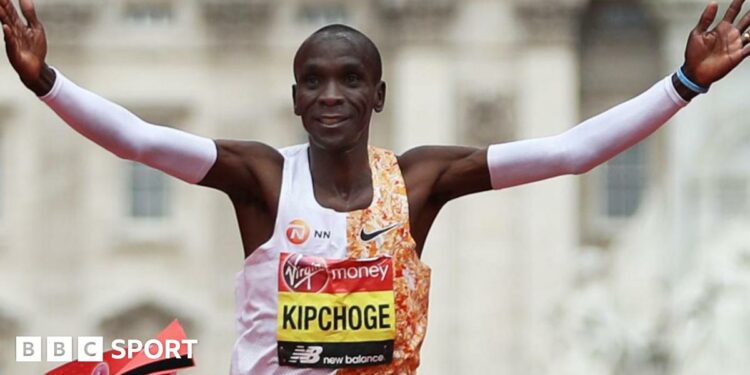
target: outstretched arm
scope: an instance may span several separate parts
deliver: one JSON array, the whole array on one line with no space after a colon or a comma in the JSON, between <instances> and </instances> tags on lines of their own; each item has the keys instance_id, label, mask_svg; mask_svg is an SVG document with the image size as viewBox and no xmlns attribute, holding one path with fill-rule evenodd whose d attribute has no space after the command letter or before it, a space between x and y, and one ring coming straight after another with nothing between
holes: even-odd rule
<instances>
[{"instance_id":1,"label":"outstretched arm","mask_svg":"<svg viewBox=\"0 0 750 375\"><path fill-rule=\"evenodd\" d=\"M75 130L92 141L121 158L142 163L157 169L189 183L197 183L203 179L216 160L218 152L213 140L198 136L169 127L154 125L146 122L124 108L76 85L56 70L54 84L50 92L40 98L44 102Z\"/></svg>"},{"instance_id":2,"label":"outstretched arm","mask_svg":"<svg viewBox=\"0 0 750 375\"><path fill-rule=\"evenodd\" d=\"M406 167L419 165L412 174L415 188L424 181L428 187L423 189L427 200L441 202L479 191L510 187L562 175L583 173L608 160L652 134L698 93L726 75L750 54L749 36L741 36L750 27L750 12L746 13L735 27L734 22L741 10L743 0L733 0L721 21L712 30L708 29L717 15L718 5L714 2L708 4L688 39L683 68L684 76L681 80L676 74L661 81L640 95L582 123L560 135L495 145L486 150L451 147L426 147L413 150L401 156Z\"/></svg>"},{"instance_id":3,"label":"outstretched arm","mask_svg":"<svg viewBox=\"0 0 750 375\"><path fill-rule=\"evenodd\" d=\"M583 173L604 162L637 143L654 132L700 91L727 74L750 54L750 49L747 45L750 35L742 36L750 25L750 13L746 14L737 25L733 24L742 6L743 0L734 0L720 23L713 30L708 30L717 13L718 6L714 1L706 7L697 26L692 30L688 39L683 69L687 84L674 75L661 81L642 94L599 115L557 136L501 144L482 149L468 147L430 146L415 148L398 157L409 196L411 231L420 248L434 220L443 205L452 199L478 192L515 186L562 175Z\"/></svg>"},{"instance_id":4,"label":"outstretched arm","mask_svg":"<svg viewBox=\"0 0 750 375\"><path fill-rule=\"evenodd\" d=\"M122 107L76 85L59 72L46 64L47 42L44 29L36 14L32 0L20 0L21 11L27 22L24 23L10 0L0 0L0 17L8 59L24 85L32 91L74 129L89 139L122 158L141 162L185 181L219 189L232 195L237 192L257 198L261 195L262 183L266 183L266 173L256 173L257 169L272 170L281 163L281 156L271 148L260 143L246 142L215 141L171 128L147 123Z\"/></svg>"},{"instance_id":5,"label":"outstretched arm","mask_svg":"<svg viewBox=\"0 0 750 375\"><path fill-rule=\"evenodd\" d=\"M487 161L493 189L499 189L514 186L562 175L585 173L639 142L657 130L680 109L686 105L687 101L680 97L671 78L665 78L640 95L584 122L557 136L493 145L487 151Z\"/></svg>"},{"instance_id":6,"label":"outstretched arm","mask_svg":"<svg viewBox=\"0 0 750 375\"><path fill-rule=\"evenodd\" d=\"M750 54L750 48L741 35L750 25L750 12L743 17L735 28L733 24L742 7L743 0L734 0L730 5L721 22L712 30L707 30L717 15L718 5L714 2L708 4L688 39L685 55L685 62L680 72L666 78L641 95L585 122L558 136L548 138L491 146L487 155L493 189L523 184L564 174L582 174L605 162L644 139L658 129L691 99L699 93L706 92L712 83L724 77Z\"/></svg>"},{"instance_id":7,"label":"outstretched arm","mask_svg":"<svg viewBox=\"0 0 750 375\"><path fill-rule=\"evenodd\" d=\"M21 10L28 23L24 24L10 0L0 0L0 17L8 59L24 85L35 93L69 125L84 136L122 158L140 162L191 183L196 183L203 179L217 158L216 144L211 140L166 127L158 126L147 123L125 109L76 85L61 74L46 64L47 43L44 29L36 14L32 0L20 0Z\"/></svg>"}]
</instances>

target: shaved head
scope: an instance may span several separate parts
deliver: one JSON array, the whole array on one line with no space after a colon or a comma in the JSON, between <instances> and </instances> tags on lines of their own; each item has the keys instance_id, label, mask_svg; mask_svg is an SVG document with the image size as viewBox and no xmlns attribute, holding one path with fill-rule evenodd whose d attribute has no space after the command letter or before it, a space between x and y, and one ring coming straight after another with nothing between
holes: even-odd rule
<instances>
[{"instance_id":1,"label":"shaved head","mask_svg":"<svg viewBox=\"0 0 750 375\"><path fill-rule=\"evenodd\" d=\"M333 24L324 27L316 31L302 43L297 52L294 59L294 67L298 66L303 51L306 47L314 42L340 38L350 41L356 48L357 52L369 66L372 70L373 75L379 82L382 78L382 60L378 49L371 39L361 32L349 26L341 24Z\"/></svg>"}]
</instances>

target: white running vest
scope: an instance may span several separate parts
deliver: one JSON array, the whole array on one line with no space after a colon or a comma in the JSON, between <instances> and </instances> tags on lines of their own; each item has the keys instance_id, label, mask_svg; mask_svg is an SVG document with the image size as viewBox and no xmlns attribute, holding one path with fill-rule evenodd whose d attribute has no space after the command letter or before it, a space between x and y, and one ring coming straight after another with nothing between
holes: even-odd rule
<instances>
[{"instance_id":1,"label":"white running vest","mask_svg":"<svg viewBox=\"0 0 750 375\"><path fill-rule=\"evenodd\" d=\"M419 363L419 353L426 331L430 269L419 260L409 229L408 203L403 179L394 153L369 146L369 154L373 185L373 200L369 208L343 213L320 206L314 197L308 157L308 144L280 149L284 158L283 175L277 216L272 237L245 260L244 267L236 276L236 308L238 337L232 354L231 375L324 374L414 374Z\"/></svg>"}]
</instances>

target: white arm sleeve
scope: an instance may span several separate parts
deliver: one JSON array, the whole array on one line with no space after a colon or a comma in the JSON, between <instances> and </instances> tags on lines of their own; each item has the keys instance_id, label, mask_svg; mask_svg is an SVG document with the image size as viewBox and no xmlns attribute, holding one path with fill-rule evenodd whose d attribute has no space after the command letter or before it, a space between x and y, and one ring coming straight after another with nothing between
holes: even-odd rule
<instances>
[{"instance_id":1,"label":"white arm sleeve","mask_svg":"<svg viewBox=\"0 0 750 375\"><path fill-rule=\"evenodd\" d=\"M184 132L173 128L149 124L122 107L76 85L56 70L56 79L51 91L40 99L44 102L77 132L121 158L136 161L157 169L189 183L196 183L203 179L213 165L217 157L216 145L213 140Z\"/></svg>"},{"instance_id":2,"label":"white arm sleeve","mask_svg":"<svg viewBox=\"0 0 750 375\"><path fill-rule=\"evenodd\" d=\"M687 103L676 91L669 76L640 95L584 122L557 136L499 144L490 146L487 153L487 158L493 189L499 189L528 183L566 174L579 174L584 173L603 163L647 137L659 128Z\"/></svg>"}]
</instances>

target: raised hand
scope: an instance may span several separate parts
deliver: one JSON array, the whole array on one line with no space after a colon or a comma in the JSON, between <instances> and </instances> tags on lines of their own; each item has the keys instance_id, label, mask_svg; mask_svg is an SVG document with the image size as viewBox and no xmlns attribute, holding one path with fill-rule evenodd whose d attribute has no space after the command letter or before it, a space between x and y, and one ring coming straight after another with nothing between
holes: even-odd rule
<instances>
[{"instance_id":1,"label":"raised hand","mask_svg":"<svg viewBox=\"0 0 750 375\"><path fill-rule=\"evenodd\" d=\"M735 27L734 22L742 7L744 0L733 0L721 21L712 30L708 30L717 15L719 5L713 1L709 3L702 14L697 26L691 31L686 48L684 70L687 76L697 84L706 87L725 76L750 54L750 47L747 40L743 40L742 35L750 25L750 12L746 13Z\"/></svg>"},{"instance_id":2,"label":"raised hand","mask_svg":"<svg viewBox=\"0 0 750 375\"><path fill-rule=\"evenodd\" d=\"M0 0L0 20L5 41L6 53L11 64L24 84L38 95L48 92L51 87L50 80L54 81L54 74L45 63L47 51L47 43L45 33L42 25L38 20L32 0L20 0L21 12L28 23L24 23L10 0Z\"/></svg>"}]
</instances>

